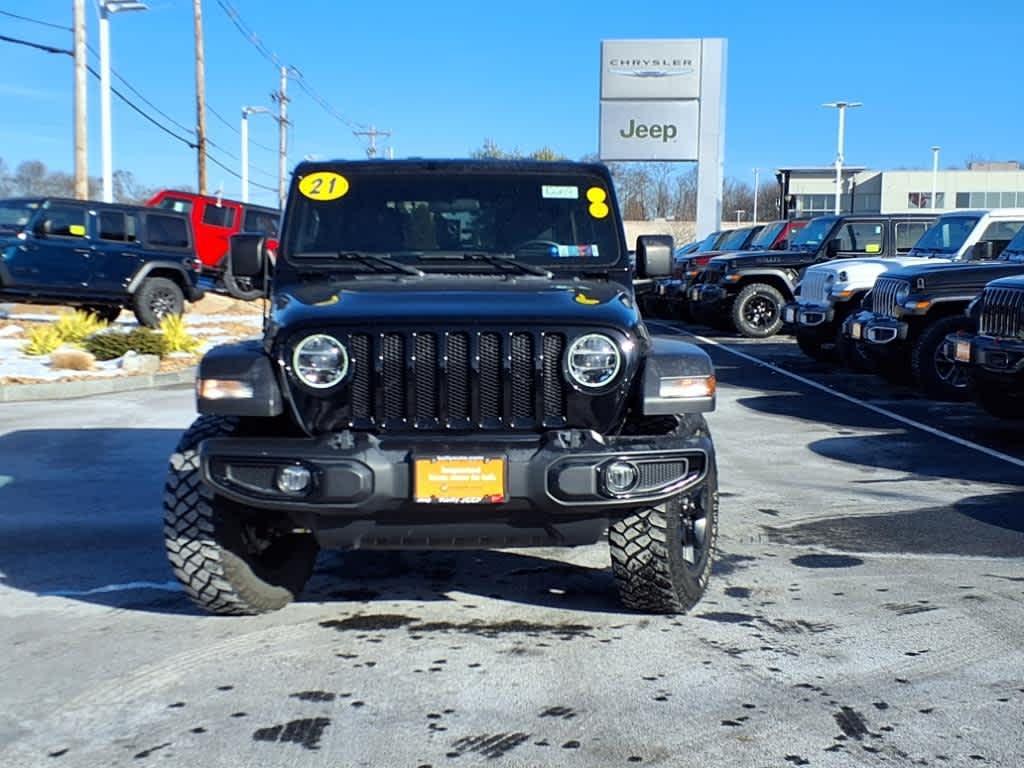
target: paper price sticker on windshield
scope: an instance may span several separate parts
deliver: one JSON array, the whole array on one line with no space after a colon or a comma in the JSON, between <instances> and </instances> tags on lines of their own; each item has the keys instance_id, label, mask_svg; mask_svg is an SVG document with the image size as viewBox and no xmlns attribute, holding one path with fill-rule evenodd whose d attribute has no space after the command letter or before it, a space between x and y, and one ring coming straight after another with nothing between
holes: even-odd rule
<instances>
[{"instance_id":1,"label":"paper price sticker on windshield","mask_svg":"<svg viewBox=\"0 0 1024 768\"><path fill-rule=\"evenodd\" d=\"M567 199L574 200L579 199L579 188L575 186L542 185L542 197L546 199Z\"/></svg>"},{"instance_id":2,"label":"paper price sticker on windshield","mask_svg":"<svg viewBox=\"0 0 1024 768\"><path fill-rule=\"evenodd\" d=\"M310 174L299 181L299 190L302 195L310 199L318 201L328 201L340 198L348 193L350 186L348 180L340 174L327 171L321 171Z\"/></svg>"}]
</instances>

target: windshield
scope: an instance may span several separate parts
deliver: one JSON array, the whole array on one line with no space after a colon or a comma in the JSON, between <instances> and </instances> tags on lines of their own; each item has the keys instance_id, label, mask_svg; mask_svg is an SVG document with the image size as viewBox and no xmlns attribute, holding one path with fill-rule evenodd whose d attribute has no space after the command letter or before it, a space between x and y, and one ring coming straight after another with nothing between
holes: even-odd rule
<instances>
[{"instance_id":1,"label":"windshield","mask_svg":"<svg viewBox=\"0 0 1024 768\"><path fill-rule=\"evenodd\" d=\"M750 228L735 230L722 244L719 250L738 250L742 249L750 234Z\"/></svg>"},{"instance_id":2,"label":"windshield","mask_svg":"<svg viewBox=\"0 0 1024 768\"><path fill-rule=\"evenodd\" d=\"M695 252L700 253L706 252L714 250L715 245L719 240L722 234L721 232L714 232L706 237L698 246L695 250Z\"/></svg>"},{"instance_id":3,"label":"windshield","mask_svg":"<svg viewBox=\"0 0 1024 768\"><path fill-rule=\"evenodd\" d=\"M834 227L838 219L834 217L820 217L810 221L807 226L798 232L791 241L791 247L796 250L817 250Z\"/></svg>"},{"instance_id":4,"label":"windshield","mask_svg":"<svg viewBox=\"0 0 1024 768\"><path fill-rule=\"evenodd\" d=\"M1008 244L1001 255L1003 260L1019 263L1024 263L1024 227L1022 227Z\"/></svg>"},{"instance_id":5,"label":"windshield","mask_svg":"<svg viewBox=\"0 0 1024 768\"><path fill-rule=\"evenodd\" d=\"M40 201L34 200L8 200L0 202L0 230L12 232L19 232L25 228L40 205Z\"/></svg>"},{"instance_id":6,"label":"windshield","mask_svg":"<svg viewBox=\"0 0 1024 768\"><path fill-rule=\"evenodd\" d=\"M764 227L751 244L749 248L761 250L770 248L774 243L777 237L786 226L786 222L782 221Z\"/></svg>"},{"instance_id":7,"label":"windshield","mask_svg":"<svg viewBox=\"0 0 1024 768\"><path fill-rule=\"evenodd\" d=\"M519 174L495 172L450 173L425 171L360 173L346 169L345 177L331 171L308 174L309 189L304 192L301 182L291 201L283 254L289 260L327 263L339 253L356 252L385 255L406 264L414 264L424 269L450 269L453 264L473 264L476 268L495 269L494 263L483 260L441 260L436 257L464 254L503 254L525 263L556 269L586 269L611 266L621 261L619 226L603 178L592 174ZM346 191L332 200L313 199L318 193L317 181L330 185L332 179Z\"/></svg>"},{"instance_id":8,"label":"windshield","mask_svg":"<svg viewBox=\"0 0 1024 768\"><path fill-rule=\"evenodd\" d=\"M963 245L979 221L979 217L973 216L945 216L938 219L921 237L913 247L912 252L928 252L922 255L944 256L957 253Z\"/></svg>"}]
</instances>

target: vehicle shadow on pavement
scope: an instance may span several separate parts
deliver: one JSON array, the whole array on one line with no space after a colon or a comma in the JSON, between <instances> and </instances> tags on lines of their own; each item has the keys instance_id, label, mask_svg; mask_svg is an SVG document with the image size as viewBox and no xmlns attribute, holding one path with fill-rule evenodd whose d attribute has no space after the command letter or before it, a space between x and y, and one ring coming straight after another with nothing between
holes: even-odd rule
<instances>
[{"instance_id":1,"label":"vehicle shadow on pavement","mask_svg":"<svg viewBox=\"0 0 1024 768\"><path fill-rule=\"evenodd\" d=\"M916 430L901 429L896 433L832 437L810 443L807 448L819 456L832 460L878 469L902 472L910 476L942 478L957 481L1024 485L1024 471L996 458L988 458L967 448L962 448L952 444L937 444L935 438ZM877 481L867 479L852 481L856 483L869 483Z\"/></svg>"},{"instance_id":2,"label":"vehicle shadow on pavement","mask_svg":"<svg viewBox=\"0 0 1024 768\"><path fill-rule=\"evenodd\" d=\"M969 497L949 506L867 515L847 516L818 520L789 527L765 527L765 534L774 542L791 546L815 546L826 540L832 549L863 553L916 554L934 554L1002 558L1024 558L1024 491L1003 493Z\"/></svg>"}]
</instances>

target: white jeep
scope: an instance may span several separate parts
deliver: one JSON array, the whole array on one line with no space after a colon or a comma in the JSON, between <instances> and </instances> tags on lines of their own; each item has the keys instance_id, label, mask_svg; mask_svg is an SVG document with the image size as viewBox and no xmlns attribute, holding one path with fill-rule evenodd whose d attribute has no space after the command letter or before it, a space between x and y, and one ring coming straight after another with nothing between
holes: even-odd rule
<instances>
[{"instance_id":1,"label":"white jeep","mask_svg":"<svg viewBox=\"0 0 1024 768\"><path fill-rule=\"evenodd\" d=\"M885 258L871 257L835 260L808 268L803 275L795 301L784 308L783 320L794 327L798 344L803 352L816 360L825 360L836 355L849 367L860 368L864 366L855 348L842 338L841 328L846 317L860 309L863 301L879 276L890 270L919 263L949 263L971 258L977 246L992 241L989 235L1001 231L1001 223L1024 220L1024 209L995 209L954 211L942 215L914 242L910 239L915 233L909 224L904 232L897 230L896 239L907 239L895 245L898 256Z\"/></svg>"}]
</instances>

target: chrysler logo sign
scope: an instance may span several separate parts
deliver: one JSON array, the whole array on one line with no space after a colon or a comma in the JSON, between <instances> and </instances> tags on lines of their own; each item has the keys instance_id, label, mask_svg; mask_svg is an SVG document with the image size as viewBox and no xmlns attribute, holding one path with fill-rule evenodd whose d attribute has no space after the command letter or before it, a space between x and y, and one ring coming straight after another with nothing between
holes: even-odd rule
<instances>
[{"instance_id":1,"label":"chrysler logo sign","mask_svg":"<svg viewBox=\"0 0 1024 768\"><path fill-rule=\"evenodd\" d=\"M608 73L621 76L641 78L665 78L692 75L697 71L691 59L668 59L646 58L622 59L614 58L608 62Z\"/></svg>"}]
</instances>

